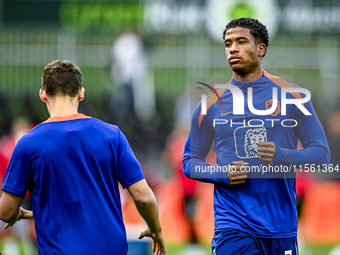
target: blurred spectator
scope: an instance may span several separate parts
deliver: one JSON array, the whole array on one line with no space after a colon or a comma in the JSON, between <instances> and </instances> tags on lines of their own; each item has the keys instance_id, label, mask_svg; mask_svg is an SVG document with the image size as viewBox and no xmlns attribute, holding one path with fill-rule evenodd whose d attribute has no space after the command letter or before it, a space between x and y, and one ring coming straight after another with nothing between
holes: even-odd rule
<instances>
[{"instance_id":1,"label":"blurred spectator","mask_svg":"<svg viewBox=\"0 0 340 255\"><path fill-rule=\"evenodd\" d=\"M197 182L193 180L188 178L183 174L182 167L182 158L184 151L184 146L189 133L190 123L190 105L189 96L186 92L185 94L179 96L175 106L175 127L172 133L169 135L166 148L166 155L174 174L174 177L179 186L178 186L180 190L178 190L183 196L182 200L183 207L183 211L188 223L190 235L190 243L197 243L197 238L193 220L194 220L194 214L197 200L196 191Z\"/></svg>"},{"instance_id":2,"label":"blurred spectator","mask_svg":"<svg viewBox=\"0 0 340 255\"><path fill-rule=\"evenodd\" d=\"M1 250L3 254L24 255L36 254L36 240L34 227L33 220L31 221L23 221L15 225L10 229L3 231L1 226L0 229L0 244ZM11 133L2 137L0 140L0 180L2 185L12 153L17 142L20 138L32 128L32 126L29 120L25 118L18 118L14 120L11 129ZM24 199L22 206L27 209L30 209L30 202L27 194L25 201Z\"/></svg>"},{"instance_id":3,"label":"blurred spectator","mask_svg":"<svg viewBox=\"0 0 340 255\"><path fill-rule=\"evenodd\" d=\"M2 184L5 177L6 172L8 163L7 159L2 155L0 153L0 184Z\"/></svg>"},{"instance_id":4,"label":"blurred spectator","mask_svg":"<svg viewBox=\"0 0 340 255\"><path fill-rule=\"evenodd\" d=\"M127 118L131 119L133 116L141 120L147 120L154 114L155 106L155 98L154 85L152 80L148 74L148 63L143 44L142 38L135 32L131 30L124 30L116 39L112 47L111 57L112 61L111 72L118 88L118 92L116 95L116 103L119 107L117 114L118 121L123 121Z\"/></svg>"},{"instance_id":5,"label":"blurred spectator","mask_svg":"<svg viewBox=\"0 0 340 255\"><path fill-rule=\"evenodd\" d=\"M202 215L199 206L205 205L207 199L212 200L211 193L207 192L206 188L210 188L211 184L206 184L200 183L188 178L183 174L182 167L182 159L184 151L184 147L189 133L190 123L190 99L188 93L184 93L178 97L175 105L175 109L174 113L175 117L175 125L174 129L168 138L165 150L165 154L166 158L169 163L173 173L173 179L169 180L169 184L174 183L176 190L176 196L178 196L178 200L181 204L180 207L181 209L177 219L183 218L184 220L181 224L186 226L181 230L187 233L187 238L184 243L189 241L190 245L184 248L180 253L186 255L193 254L197 255L204 254L200 243L205 242L205 238L201 232L201 226L197 225L201 223L201 218L207 216L207 214ZM214 160L212 154L208 155L207 160ZM205 218L205 221L210 222L208 218ZM173 208L173 213L177 212ZM210 232L207 228L205 232ZM164 224L164 228L168 225Z\"/></svg>"},{"instance_id":6,"label":"blurred spectator","mask_svg":"<svg viewBox=\"0 0 340 255\"><path fill-rule=\"evenodd\" d=\"M182 164L181 160L184 152L184 147L188 133L188 130L183 130L176 128L172 133L169 138L167 147L166 152L167 158L170 164L174 174L174 178L178 184L178 190L183 196L182 201L184 214L187 220L190 231L190 243L197 243L197 238L194 226L194 216L197 199L196 195L196 191L197 183L193 180L186 177L183 173L182 168Z\"/></svg>"},{"instance_id":7,"label":"blurred spectator","mask_svg":"<svg viewBox=\"0 0 340 255\"><path fill-rule=\"evenodd\" d=\"M0 140L0 154L7 162L7 166L9 162L14 148L16 143L21 137L23 135L29 131L32 127L32 126L29 121L25 118L17 118L13 123L11 130L11 134L3 136Z\"/></svg>"}]
</instances>

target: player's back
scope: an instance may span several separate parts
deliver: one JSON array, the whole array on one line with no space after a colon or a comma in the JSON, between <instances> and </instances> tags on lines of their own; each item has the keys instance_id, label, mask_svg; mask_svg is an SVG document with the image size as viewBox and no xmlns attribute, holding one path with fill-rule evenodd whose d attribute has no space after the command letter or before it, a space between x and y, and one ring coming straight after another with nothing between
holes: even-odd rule
<instances>
[{"instance_id":1,"label":"player's back","mask_svg":"<svg viewBox=\"0 0 340 255\"><path fill-rule=\"evenodd\" d=\"M93 118L83 118L64 121L42 123L22 138L20 142L25 145L29 159L30 157L32 206L35 220L40 254L111 254L114 249L116 254L126 254L127 246L124 226L122 221L121 208L118 186L118 180L125 184L118 169L125 138L117 127Z\"/></svg>"}]
</instances>

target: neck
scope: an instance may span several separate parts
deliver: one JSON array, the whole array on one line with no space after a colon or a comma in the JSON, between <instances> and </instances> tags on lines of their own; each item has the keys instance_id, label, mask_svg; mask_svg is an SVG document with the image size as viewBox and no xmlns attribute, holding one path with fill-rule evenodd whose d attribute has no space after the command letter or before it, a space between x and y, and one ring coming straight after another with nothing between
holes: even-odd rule
<instances>
[{"instance_id":1,"label":"neck","mask_svg":"<svg viewBox=\"0 0 340 255\"><path fill-rule=\"evenodd\" d=\"M60 96L56 96L46 102L48 110L50 117L56 117L73 115L78 113L78 107L79 103L77 99L77 98L68 97Z\"/></svg>"},{"instance_id":2,"label":"neck","mask_svg":"<svg viewBox=\"0 0 340 255\"><path fill-rule=\"evenodd\" d=\"M234 78L236 81L243 82L254 81L261 78L262 76L263 75L261 66L258 66L255 71L246 73L240 72L233 72L234 76Z\"/></svg>"}]
</instances>

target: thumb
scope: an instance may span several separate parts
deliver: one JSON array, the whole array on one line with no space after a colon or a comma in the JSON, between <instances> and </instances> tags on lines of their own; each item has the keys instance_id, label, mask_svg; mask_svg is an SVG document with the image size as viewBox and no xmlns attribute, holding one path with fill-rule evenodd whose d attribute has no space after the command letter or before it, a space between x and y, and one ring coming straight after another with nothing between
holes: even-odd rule
<instances>
[{"instance_id":1,"label":"thumb","mask_svg":"<svg viewBox=\"0 0 340 255\"><path fill-rule=\"evenodd\" d=\"M142 231L138 238L139 239L143 239L145 235L144 235Z\"/></svg>"}]
</instances>

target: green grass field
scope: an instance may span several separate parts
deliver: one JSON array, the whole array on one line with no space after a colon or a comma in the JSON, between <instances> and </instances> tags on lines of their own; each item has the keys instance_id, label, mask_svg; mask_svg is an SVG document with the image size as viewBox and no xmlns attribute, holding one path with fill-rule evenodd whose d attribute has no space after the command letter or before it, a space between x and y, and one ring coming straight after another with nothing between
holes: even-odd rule
<instances>
[{"instance_id":1,"label":"green grass field","mask_svg":"<svg viewBox=\"0 0 340 255\"><path fill-rule=\"evenodd\" d=\"M333 246L325 246L319 245L317 246L313 246L303 251L300 251L300 255L328 255ZM187 250L185 246L167 245L167 255L185 255L185 253L188 249ZM202 246L202 250L204 253L204 255L211 255L211 251L210 246ZM151 252L150 255L152 254Z\"/></svg>"}]
</instances>

